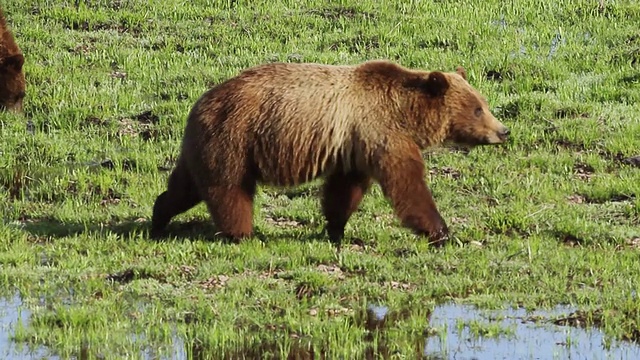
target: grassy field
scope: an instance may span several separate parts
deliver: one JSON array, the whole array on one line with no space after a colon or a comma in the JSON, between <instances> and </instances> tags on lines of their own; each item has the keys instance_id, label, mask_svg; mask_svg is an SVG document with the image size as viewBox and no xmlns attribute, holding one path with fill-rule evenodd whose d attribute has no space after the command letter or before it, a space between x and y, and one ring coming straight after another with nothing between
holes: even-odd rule
<instances>
[{"instance_id":1,"label":"grassy field","mask_svg":"<svg viewBox=\"0 0 640 360\"><path fill-rule=\"evenodd\" d=\"M454 301L489 308L517 306L542 309L568 303L580 309L582 322L599 327L612 339L640 340L640 303L636 297L640 281L640 169L629 158L640 154L640 4L636 1L512 1L384 1L257 0L253 1L97 0L88 1L7 0L1 4L26 58L27 93L24 116L0 114L0 296L12 297L17 290L34 315L14 333L16 341L47 346L64 358L137 358L145 348L161 354L179 339L195 358L284 356L293 350L302 359L312 351L332 358L419 357L433 306ZM215 230L203 204L173 220L170 238L153 242L148 236L153 201L166 187L166 179L176 159L187 113L197 98L209 87L252 65L273 61L351 64L382 57L410 67L453 71L458 64L466 67L471 83L487 96L495 114L512 130L513 139L507 146L476 149L468 154L438 148L426 154L427 180L455 241L442 249L434 249L399 225L377 184L348 224L342 252L337 253L324 234L318 196L318 182L293 189L259 188L255 217L256 237L235 246L210 239ZM384 332L369 329L366 308L379 303L391 309Z\"/></svg>"}]
</instances>

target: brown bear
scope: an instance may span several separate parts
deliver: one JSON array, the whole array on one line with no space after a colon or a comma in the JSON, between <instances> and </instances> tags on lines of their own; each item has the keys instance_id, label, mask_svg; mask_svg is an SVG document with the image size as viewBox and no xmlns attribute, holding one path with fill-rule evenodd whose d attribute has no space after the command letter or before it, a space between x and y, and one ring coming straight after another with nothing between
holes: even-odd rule
<instances>
[{"instance_id":1,"label":"brown bear","mask_svg":"<svg viewBox=\"0 0 640 360\"><path fill-rule=\"evenodd\" d=\"M20 49L14 40L12 33L8 30L5 18L2 10L0 7L0 109L18 112L22 112L22 104L25 93L25 77L23 71L24 58Z\"/></svg>"},{"instance_id":2,"label":"brown bear","mask_svg":"<svg viewBox=\"0 0 640 360\"><path fill-rule=\"evenodd\" d=\"M168 190L158 196L153 207L151 237L158 237L173 217L204 201L220 234L235 241L252 234L253 197L258 183L280 186L294 186L324 176L322 207L330 240L339 246L348 220L358 206L373 180L378 183L404 225L418 234L429 237L432 244L440 247L448 238L448 227L438 211L431 193L425 182L425 166L420 152L428 147L445 143L463 144L468 147L485 144L500 144L507 140L510 131L492 115L484 97L467 82L465 70L461 67L451 73L411 70L389 61L375 60L352 66L282 63L269 63L247 69L204 93L192 108L188 117L178 161L168 181Z\"/></svg>"}]
</instances>

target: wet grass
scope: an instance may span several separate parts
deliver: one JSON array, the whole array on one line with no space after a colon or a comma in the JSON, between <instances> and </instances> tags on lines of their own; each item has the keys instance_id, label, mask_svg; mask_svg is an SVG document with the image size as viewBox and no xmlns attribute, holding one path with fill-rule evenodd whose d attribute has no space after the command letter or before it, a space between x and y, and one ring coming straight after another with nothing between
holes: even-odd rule
<instances>
[{"instance_id":1,"label":"wet grass","mask_svg":"<svg viewBox=\"0 0 640 360\"><path fill-rule=\"evenodd\" d=\"M416 2L295 1L83 1L7 0L2 5L26 58L27 94L24 117L0 113L0 284L6 297L18 291L32 314L29 324L15 329L14 340L36 346L45 345L61 356L117 358L170 351L177 338L194 358L285 356L292 348L299 358L314 356L355 358L421 354L431 311L439 304L455 301L491 308L517 305L529 310L567 304L579 309L572 324L597 326L611 339L639 340L640 306L635 296L640 278L640 170L634 156L640 155L640 29L640 5L633 1L514 2L480 1ZM211 239L214 229L203 204L176 218L170 227L173 236L158 243L148 238L151 208L175 162L187 112L204 90L246 67L273 60L350 64L376 58L392 59L406 66L453 71L458 64L466 67L471 82L487 96L497 115L512 129L513 141L505 147L478 149L468 154L436 149L425 157L429 171L427 179L454 238L452 245L436 251L400 226L376 185L347 226L344 250L338 255L323 233L315 182L296 189L261 188L256 200L255 237L236 246ZM383 304L393 311L380 332L364 316L369 304ZM469 322L475 335L508 334L510 329Z\"/></svg>"}]
</instances>

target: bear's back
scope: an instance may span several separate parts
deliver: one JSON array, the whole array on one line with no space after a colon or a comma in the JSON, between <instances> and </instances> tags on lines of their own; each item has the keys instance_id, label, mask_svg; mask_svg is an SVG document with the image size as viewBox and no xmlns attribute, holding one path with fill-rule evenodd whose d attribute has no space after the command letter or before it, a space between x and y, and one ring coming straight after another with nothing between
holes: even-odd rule
<instances>
[{"instance_id":1,"label":"bear's back","mask_svg":"<svg viewBox=\"0 0 640 360\"><path fill-rule=\"evenodd\" d=\"M270 63L247 69L206 93L192 111L186 136L194 153L209 143L222 147L211 154L218 163L227 162L237 154L246 153L251 159L264 182L279 185L293 185L311 180L336 166L351 167L361 167L366 157L364 146L378 143L390 127L387 122L396 116L388 114L394 107L389 105L388 88L376 86L367 81L369 77L381 84L385 80L375 79L375 71L371 76L358 73L358 66L344 66L311 64Z\"/></svg>"}]
</instances>

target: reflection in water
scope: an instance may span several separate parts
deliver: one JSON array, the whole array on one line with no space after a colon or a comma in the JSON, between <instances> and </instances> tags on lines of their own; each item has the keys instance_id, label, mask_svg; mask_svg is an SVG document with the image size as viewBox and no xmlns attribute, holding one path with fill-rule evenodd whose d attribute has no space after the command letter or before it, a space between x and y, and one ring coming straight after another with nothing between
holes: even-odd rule
<instances>
[{"instance_id":1,"label":"reflection in water","mask_svg":"<svg viewBox=\"0 0 640 360\"><path fill-rule=\"evenodd\" d=\"M365 328L369 331L384 327L385 322L387 313L389 309L385 306L375 305L369 305L367 308L367 314Z\"/></svg>"},{"instance_id":2,"label":"reflection in water","mask_svg":"<svg viewBox=\"0 0 640 360\"><path fill-rule=\"evenodd\" d=\"M604 345L604 334L595 328L584 329L568 326L558 326L547 320L571 314L575 309L561 305L550 311L534 311L529 313L524 309L495 310L479 310L467 305L446 304L435 308L431 315L430 326L436 330L436 334L420 341L420 348L415 351L408 349L401 354L429 360L452 359L635 359L640 358L640 345L628 342L614 342L608 347ZM323 351L314 351L313 347L294 342L288 352L281 353L282 348L275 343L263 344L233 351L224 356L215 355L196 345L187 347L184 341L176 339L176 347L185 350L174 354L173 359L215 359L260 358L265 354L275 355L276 359L325 359ZM408 314L408 312L397 312L381 305L369 305L366 310L366 316L361 323L368 332L363 341L370 343L373 339L373 333L377 333L377 346L368 346L365 350L365 359L388 359L394 355L387 345L384 328L391 326L395 320ZM488 338L473 334L467 326L458 327L473 321L512 330L509 334ZM541 319L536 323L531 319Z\"/></svg>"},{"instance_id":3,"label":"reflection in water","mask_svg":"<svg viewBox=\"0 0 640 360\"><path fill-rule=\"evenodd\" d=\"M468 305L445 304L435 308L430 317L431 336L420 339L415 349L406 349L400 353L426 359L630 359L640 358L640 346L634 343L613 341L605 347L603 333L597 329L553 325L552 319L573 313L574 308L559 306L550 311L534 311L528 314L525 309L491 310L480 310ZM186 340L174 332L172 345L167 353L165 345L159 347L147 346L139 355L146 359L223 359L262 358L267 354L276 359L325 359L327 349L313 348L308 339L289 339L290 347L275 340L243 347L241 343L234 349L228 349L224 355L209 349L196 338ZM357 316L358 324L367 330L363 340L367 345L364 359L387 359L394 355L387 343L386 328L392 327L395 322L410 315L411 311L390 309L382 305L370 305ZM25 345L16 345L11 339L19 323L25 325L30 312L21 309L22 301L18 294L9 299L0 299L0 359L54 359L44 347L32 351ZM493 328L508 329L507 335L487 337L473 333L469 326L470 322ZM144 335L138 335L138 340L144 342ZM543 319L536 322L531 319Z\"/></svg>"},{"instance_id":4,"label":"reflection in water","mask_svg":"<svg viewBox=\"0 0 640 360\"><path fill-rule=\"evenodd\" d=\"M34 350L30 349L26 344L16 344L12 339L18 326L25 326L28 320L30 314L28 310L22 308L22 301L20 295L17 293L10 298L0 298L0 358L5 359L17 360L28 359L58 359L52 355L43 347L39 347Z\"/></svg>"},{"instance_id":5,"label":"reflection in water","mask_svg":"<svg viewBox=\"0 0 640 360\"><path fill-rule=\"evenodd\" d=\"M571 314L575 309L561 305L550 311L535 311L527 313L525 309L493 310L479 310L467 305L446 304L434 308L430 318L430 327L435 329L436 334L425 339L421 339L417 349L406 349L402 354L430 360L463 359L640 359L640 346L634 343L624 342L613 342L607 349L604 345L604 337L602 332L596 329L585 329L567 326L559 326L545 320ZM173 349L168 356L157 356L147 351L145 359L177 359L182 360L227 359L252 359L264 358L267 354L274 359L303 360L326 359L325 349L315 349L308 341L292 340L290 349L276 340L229 349L223 355L205 347L197 340L185 341L174 333ZM382 305L369 305L358 317L358 322L368 331L363 340L368 344L364 353L364 360L389 359L394 355L387 343L385 328L392 326L395 321L410 315L409 311L397 311ZM504 335L488 338L473 334L467 326L458 327L473 321L512 330L509 335ZM377 334L375 347L373 344L374 334ZM530 319L542 319L538 323Z\"/></svg>"},{"instance_id":6,"label":"reflection in water","mask_svg":"<svg viewBox=\"0 0 640 360\"><path fill-rule=\"evenodd\" d=\"M570 314L574 309L561 305L550 311L535 311L528 314L525 309L496 310L494 311L478 310L470 306L448 304L436 308L431 316L430 326L439 330L437 335L427 339L424 352L427 355L454 359L635 359L640 358L640 345L628 342L614 342L607 350L604 345L604 336L602 332L593 328L585 329L566 326L559 326L544 322L536 323L526 320L532 316L547 318ZM484 338L472 335L467 326L459 332L456 324L460 322L478 321L488 324L498 324L504 328L513 329L513 336L493 338Z\"/></svg>"}]
</instances>

